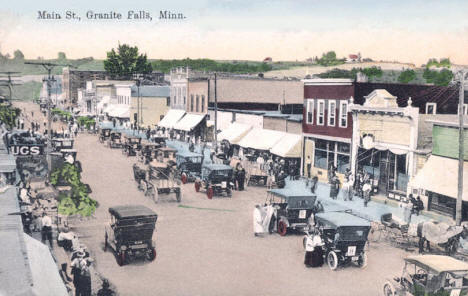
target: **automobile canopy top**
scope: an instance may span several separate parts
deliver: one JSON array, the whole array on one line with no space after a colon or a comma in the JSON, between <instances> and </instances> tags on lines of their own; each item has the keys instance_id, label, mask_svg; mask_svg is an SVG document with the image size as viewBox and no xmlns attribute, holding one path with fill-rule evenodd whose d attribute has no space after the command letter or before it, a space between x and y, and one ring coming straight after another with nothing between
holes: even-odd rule
<instances>
[{"instance_id":1,"label":"automobile canopy top","mask_svg":"<svg viewBox=\"0 0 468 296\"><path fill-rule=\"evenodd\" d=\"M177 156L180 157L184 158L195 157L202 157L203 155L199 153L187 151L185 150L181 150L183 151L177 151Z\"/></svg>"},{"instance_id":2,"label":"automobile canopy top","mask_svg":"<svg viewBox=\"0 0 468 296\"><path fill-rule=\"evenodd\" d=\"M281 188L277 188L269 190L269 193L284 199L291 197L303 197L312 199L316 199L316 195L310 191L310 188L307 188L299 186L294 186L296 187Z\"/></svg>"},{"instance_id":3,"label":"automobile canopy top","mask_svg":"<svg viewBox=\"0 0 468 296\"><path fill-rule=\"evenodd\" d=\"M113 215L118 219L136 218L147 217L153 217L157 218L157 214L152 210L142 205L120 205L122 206L117 206L109 208L109 213Z\"/></svg>"},{"instance_id":4,"label":"automobile canopy top","mask_svg":"<svg viewBox=\"0 0 468 296\"><path fill-rule=\"evenodd\" d=\"M315 215L315 220L323 222L325 224L334 228L352 226L363 226L370 227L370 222L364 219L347 212L323 212Z\"/></svg>"},{"instance_id":5,"label":"automobile canopy top","mask_svg":"<svg viewBox=\"0 0 468 296\"><path fill-rule=\"evenodd\" d=\"M434 273L439 274L443 272L455 272L466 271L468 274L468 263L460 260L458 260L452 257L440 255L416 255L414 256L410 256L404 259L406 262L420 266L433 272Z\"/></svg>"},{"instance_id":6,"label":"automobile canopy top","mask_svg":"<svg viewBox=\"0 0 468 296\"><path fill-rule=\"evenodd\" d=\"M208 169L212 171L215 170L232 170L232 167L228 165L221 164L217 164L213 163L211 164L205 164L203 167Z\"/></svg>"}]
</instances>

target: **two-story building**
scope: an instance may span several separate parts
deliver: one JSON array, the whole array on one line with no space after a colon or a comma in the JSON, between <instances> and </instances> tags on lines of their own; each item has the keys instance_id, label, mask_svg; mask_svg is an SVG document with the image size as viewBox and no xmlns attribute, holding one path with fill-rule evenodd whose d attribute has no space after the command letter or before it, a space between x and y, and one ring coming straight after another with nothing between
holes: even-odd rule
<instances>
[{"instance_id":1,"label":"two-story building","mask_svg":"<svg viewBox=\"0 0 468 296\"><path fill-rule=\"evenodd\" d=\"M138 87L134 85L131 88L131 93L130 102L131 100L130 115L131 121L137 121L138 125L145 128L149 126L152 128L159 123L162 118L164 117L168 110L170 105L170 86L165 86L145 85Z\"/></svg>"}]
</instances>

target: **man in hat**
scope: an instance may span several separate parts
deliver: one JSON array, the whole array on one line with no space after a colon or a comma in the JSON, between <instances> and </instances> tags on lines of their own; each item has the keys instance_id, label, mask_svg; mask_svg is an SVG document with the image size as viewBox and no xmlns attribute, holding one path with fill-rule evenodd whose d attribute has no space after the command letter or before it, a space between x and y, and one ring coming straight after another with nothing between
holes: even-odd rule
<instances>
[{"instance_id":1,"label":"man in hat","mask_svg":"<svg viewBox=\"0 0 468 296\"><path fill-rule=\"evenodd\" d=\"M51 248L53 248L52 231L52 219L48 216L46 212L44 211L42 215L41 223L42 225L42 243L45 243L46 239L49 241L50 247Z\"/></svg>"},{"instance_id":2,"label":"man in hat","mask_svg":"<svg viewBox=\"0 0 468 296\"><path fill-rule=\"evenodd\" d=\"M111 296L115 295L114 291L110 289L110 287L109 283L107 279L104 279L102 284L102 288L98 291L97 296Z\"/></svg>"}]
</instances>

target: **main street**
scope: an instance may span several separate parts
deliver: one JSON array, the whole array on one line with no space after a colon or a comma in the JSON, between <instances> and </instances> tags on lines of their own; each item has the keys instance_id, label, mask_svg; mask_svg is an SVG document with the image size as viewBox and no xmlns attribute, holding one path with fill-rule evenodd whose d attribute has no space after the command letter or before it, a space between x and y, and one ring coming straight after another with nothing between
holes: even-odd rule
<instances>
[{"instance_id":1,"label":"main street","mask_svg":"<svg viewBox=\"0 0 468 296\"><path fill-rule=\"evenodd\" d=\"M96 218L77 223L75 229L80 235L80 239L87 245L95 259L95 265L98 271L115 285L121 295L349 295L380 295L384 280L401 272L405 252L383 244L372 245L369 252L369 264L363 270L353 265L333 272L326 266L310 269L304 267L303 260L302 235L292 234L284 237L274 234L262 238L254 237L252 230L252 212L254 205L265 201L266 189L261 187L249 187L243 192L234 192L232 198L216 198L208 200L205 194L195 192L192 184L184 185L181 205L188 207L180 207L172 195L155 204L138 190L133 178L132 165L137 158L124 156L120 149L110 149L99 142L96 135L80 134L76 142L76 147L83 169L82 178L93 190L92 197L99 202ZM157 245L157 259L153 262L138 261L119 267L112 253L103 251L104 228L108 218L108 207L124 204L142 204L155 210L159 216L154 237Z\"/></svg>"}]
</instances>

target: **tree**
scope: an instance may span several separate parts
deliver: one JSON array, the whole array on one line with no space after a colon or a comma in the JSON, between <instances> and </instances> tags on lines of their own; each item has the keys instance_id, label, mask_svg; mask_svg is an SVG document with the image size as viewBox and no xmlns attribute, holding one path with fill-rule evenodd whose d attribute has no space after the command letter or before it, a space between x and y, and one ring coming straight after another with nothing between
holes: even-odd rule
<instances>
[{"instance_id":1,"label":"tree","mask_svg":"<svg viewBox=\"0 0 468 296\"><path fill-rule=\"evenodd\" d=\"M24 60L24 55L19 49L15 51L14 54L14 59L17 60Z\"/></svg>"},{"instance_id":2,"label":"tree","mask_svg":"<svg viewBox=\"0 0 468 296\"><path fill-rule=\"evenodd\" d=\"M66 60L66 54L63 52L58 52L58 59L61 60Z\"/></svg>"},{"instance_id":3,"label":"tree","mask_svg":"<svg viewBox=\"0 0 468 296\"><path fill-rule=\"evenodd\" d=\"M416 78L416 74L414 70L408 69L400 73L399 78L398 76L398 80L400 83L404 83L406 84L408 83Z\"/></svg>"},{"instance_id":4,"label":"tree","mask_svg":"<svg viewBox=\"0 0 468 296\"><path fill-rule=\"evenodd\" d=\"M434 83L435 85L442 86L446 86L450 83L453 78L453 72L447 69L442 69L440 72L436 70L425 69L423 76L427 83Z\"/></svg>"},{"instance_id":5,"label":"tree","mask_svg":"<svg viewBox=\"0 0 468 296\"><path fill-rule=\"evenodd\" d=\"M146 74L152 72L152 66L147 60L146 54L139 54L137 46L133 47L126 44L119 45L116 52L115 48L108 52L107 53L107 58L104 62L104 67L107 72L111 74L111 76L118 78L127 79L131 79L133 74L136 73Z\"/></svg>"}]
</instances>

